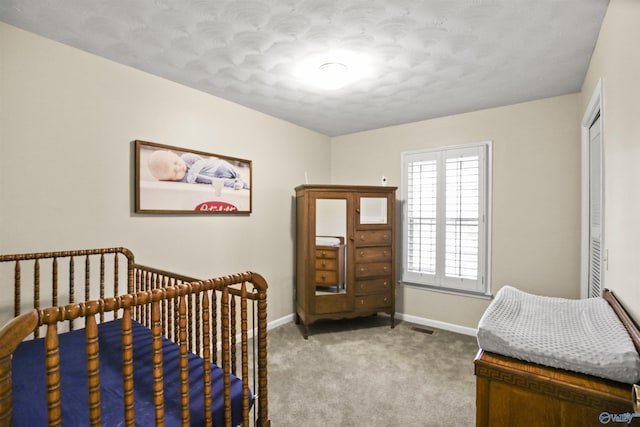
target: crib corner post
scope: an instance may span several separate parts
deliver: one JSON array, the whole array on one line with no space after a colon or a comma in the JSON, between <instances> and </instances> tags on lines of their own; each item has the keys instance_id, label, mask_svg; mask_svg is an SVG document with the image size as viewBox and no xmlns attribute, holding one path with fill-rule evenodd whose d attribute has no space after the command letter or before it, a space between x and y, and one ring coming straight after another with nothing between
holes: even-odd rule
<instances>
[{"instance_id":1,"label":"crib corner post","mask_svg":"<svg viewBox=\"0 0 640 427\"><path fill-rule=\"evenodd\" d=\"M8 427L12 425L12 398L11 361L12 355L8 354L0 358L0 427Z\"/></svg>"},{"instance_id":2,"label":"crib corner post","mask_svg":"<svg viewBox=\"0 0 640 427\"><path fill-rule=\"evenodd\" d=\"M268 399L267 376L267 303L266 286L258 291L258 388L258 415L261 422L259 425L264 426L269 426L270 422L268 416Z\"/></svg>"},{"instance_id":3,"label":"crib corner post","mask_svg":"<svg viewBox=\"0 0 640 427\"><path fill-rule=\"evenodd\" d=\"M38 311L34 309L19 316L13 319L0 330L0 427L8 427L12 425L12 354L21 342L31 333L36 329L39 323L39 315Z\"/></svg>"}]
</instances>

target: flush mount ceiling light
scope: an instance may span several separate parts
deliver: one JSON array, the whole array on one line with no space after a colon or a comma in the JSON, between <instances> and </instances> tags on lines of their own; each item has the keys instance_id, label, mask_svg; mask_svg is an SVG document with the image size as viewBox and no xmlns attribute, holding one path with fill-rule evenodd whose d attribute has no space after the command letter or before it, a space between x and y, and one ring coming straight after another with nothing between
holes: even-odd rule
<instances>
[{"instance_id":1,"label":"flush mount ceiling light","mask_svg":"<svg viewBox=\"0 0 640 427\"><path fill-rule=\"evenodd\" d=\"M345 85L349 80L349 68L341 62L328 62L318 66L318 84L326 89L338 89Z\"/></svg>"},{"instance_id":2,"label":"flush mount ceiling light","mask_svg":"<svg viewBox=\"0 0 640 427\"><path fill-rule=\"evenodd\" d=\"M336 90L363 79L370 74L370 63L369 59L362 55L353 53L343 52L333 52L328 54L311 56L300 62L294 73L297 79L310 87L319 88L325 90Z\"/></svg>"},{"instance_id":3,"label":"flush mount ceiling light","mask_svg":"<svg viewBox=\"0 0 640 427\"><path fill-rule=\"evenodd\" d=\"M345 85L348 81L349 75L348 76L349 69L345 64L338 62L329 62L323 64L318 67L318 84L327 89L337 89Z\"/></svg>"}]
</instances>

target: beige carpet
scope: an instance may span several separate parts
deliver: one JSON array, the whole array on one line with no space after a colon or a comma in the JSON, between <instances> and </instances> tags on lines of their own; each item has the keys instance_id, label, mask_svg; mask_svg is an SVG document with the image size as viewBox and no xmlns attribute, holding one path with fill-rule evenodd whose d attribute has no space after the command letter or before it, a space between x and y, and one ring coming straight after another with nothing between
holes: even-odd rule
<instances>
[{"instance_id":1,"label":"beige carpet","mask_svg":"<svg viewBox=\"0 0 640 427\"><path fill-rule=\"evenodd\" d=\"M268 335L269 403L270 418L274 427L352 426L379 427L402 426L473 426L475 422L475 378L473 374L473 360L477 350L477 343L474 337L429 328L433 334L412 330L415 325L400 321L391 330L388 317L381 316L337 321L324 321L311 325L309 340L303 340L300 326L290 323L271 330Z\"/></svg>"}]
</instances>

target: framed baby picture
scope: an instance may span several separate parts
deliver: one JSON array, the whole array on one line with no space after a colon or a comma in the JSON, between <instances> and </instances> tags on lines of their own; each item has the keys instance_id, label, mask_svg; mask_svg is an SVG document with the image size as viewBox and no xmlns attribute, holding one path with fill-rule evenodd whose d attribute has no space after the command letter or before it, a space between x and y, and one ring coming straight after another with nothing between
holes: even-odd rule
<instances>
[{"instance_id":1,"label":"framed baby picture","mask_svg":"<svg viewBox=\"0 0 640 427\"><path fill-rule=\"evenodd\" d=\"M210 214L244 214L251 213L252 205L252 162L248 160L150 142L135 140L135 213L187 213Z\"/></svg>"}]
</instances>

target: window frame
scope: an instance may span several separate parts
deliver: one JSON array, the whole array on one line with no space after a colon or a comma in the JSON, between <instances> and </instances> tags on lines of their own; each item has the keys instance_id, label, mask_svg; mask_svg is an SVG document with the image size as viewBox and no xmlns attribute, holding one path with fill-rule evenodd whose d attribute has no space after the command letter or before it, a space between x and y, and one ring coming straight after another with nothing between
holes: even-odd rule
<instances>
[{"instance_id":1,"label":"window frame","mask_svg":"<svg viewBox=\"0 0 640 427\"><path fill-rule=\"evenodd\" d=\"M402 258L400 283L407 286L450 293L485 297L490 296L491 213L492 163L492 140L465 144L435 147L401 152L401 182L400 195L402 210L402 221L401 242ZM408 185L409 163L430 157L439 159L437 167L438 189L443 191L445 184L441 178L446 172L445 166L447 155L453 152L462 152L476 150L480 156L480 183L479 222L478 265L478 279L474 281L455 279L444 274L443 265L436 264L436 268L440 267L440 271L436 271L436 275L408 272L409 243L408 238L409 221L408 216ZM446 215L444 215L446 200L446 189L444 194L438 195L436 224L438 239L443 242L436 245L436 250L444 251L447 243L443 240L446 223Z\"/></svg>"}]
</instances>

